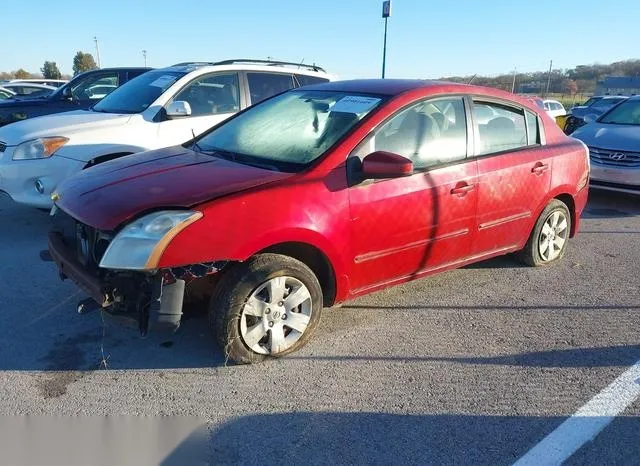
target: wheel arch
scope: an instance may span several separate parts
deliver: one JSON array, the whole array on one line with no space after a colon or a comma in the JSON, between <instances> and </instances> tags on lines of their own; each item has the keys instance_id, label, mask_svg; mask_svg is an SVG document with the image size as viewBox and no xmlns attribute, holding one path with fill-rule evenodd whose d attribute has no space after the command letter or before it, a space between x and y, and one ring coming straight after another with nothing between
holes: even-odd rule
<instances>
[{"instance_id":1,"label":"wheel arch","mask_svg":"<svg viewBox=\"0 0 640 466\"><path fill-rule=\"evenodd\" d=\"M328 256L319 248L308 243L296 241L286 241L288 242L276 243L261 250L256 254L265 253L281 254L298 260L306 265L311 269L318 279L323 293L323 302L325 306L330 307L335 303L337 294L337 281L335 271Z\"/></svg>"},{"instance_id":2,"label":"wheel arch","mask_svg":"<svg viewBox=\"0 0 640 466\"><path fill-rule=\"evenodd\" d=\"M575 207L575 202L574 197L567 193L562 193L555 196L554 198L564 203L568 208L570 215L571 228L570 233L570 238L574 237L576 232L576 219L577 219Z\"/></svg>"},{"instance_id":3,"label":"wheel arch","mask_svg":"<svg viewBox=\"0 0 640 466\"><path fill-rule=\"evenodd\" d=\"M530 233L533 229L537 220L543 211L550 202L555 199L559 200L564 203L568 207L570 215L571 225L570 237L573 238L577 230L577 223L578 219L576 211L576 205L574 195L570 194L572 190L570 186L560 186L549 193L536 209L535 214L532 218L532 223L530 229Z\"/></svg>"}]
</instances>

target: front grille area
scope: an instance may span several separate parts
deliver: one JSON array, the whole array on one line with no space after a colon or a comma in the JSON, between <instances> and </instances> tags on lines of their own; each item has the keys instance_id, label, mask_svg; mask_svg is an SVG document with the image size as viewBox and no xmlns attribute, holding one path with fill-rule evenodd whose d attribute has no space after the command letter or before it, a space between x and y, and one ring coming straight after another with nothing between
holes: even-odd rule
<instances>
[{"instance_id":1,"label":"front grille area","mask_svg":"<svg viewBox=\"0 0 640 466\"><path fill-rule=\"evenodd\" d=\"M635 168L640 167L640 152L619 151L589 147L591 161L597 164L622 168Z\"/></svg>"},{"instance_id":2,"label":"front grille area","mask_svg":"<svg viewBox=\"0 0 640 466\"><path fill-rule=\"evenodd\" d=\"M68 249L76 251L78 261L89 269L97 271L99 263L111 240L111 236L77 221L72 217L61 209L57 209L53 219L53 230L62 236L63 240Z\"/></svg>"}]
</instances>

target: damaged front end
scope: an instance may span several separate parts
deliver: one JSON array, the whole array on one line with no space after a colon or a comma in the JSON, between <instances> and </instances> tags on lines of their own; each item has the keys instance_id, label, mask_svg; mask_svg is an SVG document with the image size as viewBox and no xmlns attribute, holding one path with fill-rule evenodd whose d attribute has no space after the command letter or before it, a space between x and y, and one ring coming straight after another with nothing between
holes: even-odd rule
<instances>
[{"instance_id":1,"label":"damaged front end","mask_svg":"<svg viewBox=\"0 0 640 466\"><path fill-rule=\"evenodd\" d=\"M121 320L128 320L136 323L142 335L146 334L150 327L157 328L164 328L174 331L179 327L182 317L187 285L218 273L228 262L222 261L205 263L179 267L144 270L134 270L106 268L100 266L106 253L117 235L112 232L104 232L78 222L59 208L54 217L54 224L49 236L49 256L57 264L60 276L63 280L69 278L91 298L80 303L77 310L82 311L92 307L101 309L108 314Z\"/></svg>"}]
</instances>

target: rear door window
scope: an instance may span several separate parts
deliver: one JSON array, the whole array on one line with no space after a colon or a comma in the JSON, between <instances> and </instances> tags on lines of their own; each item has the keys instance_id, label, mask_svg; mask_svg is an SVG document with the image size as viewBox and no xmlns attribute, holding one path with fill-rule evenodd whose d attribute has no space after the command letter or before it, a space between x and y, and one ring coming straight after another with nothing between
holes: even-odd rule
<instances>
[{"instance_id":1,"label":"rear door window","mask_svg":"<svg viewBox=\"0 0 640 466\"><path fill-rule=\"evenodd\" d=\"M482 155L517 149L528 145L524 110L506 105L492 102L474 102L474 118L476 113L475 107L485 106L490 108L493 112L493 116L489 119L481 119L474 122L475 126L476 144L476 155Z\"/></svg>"},{"instance_id":2,"label":"rear door window","mask_svg":"<svg viewBox=\"0 0 640 466\"><path fill-rule=\"evenodd\" d=\"M294 88L295 84L293 79L293 75L281 73L257 73L248 72L247 76L251 100L251 104L253 105L266 99L272 96L288 90Z\"/></svg>"}]
</instances>

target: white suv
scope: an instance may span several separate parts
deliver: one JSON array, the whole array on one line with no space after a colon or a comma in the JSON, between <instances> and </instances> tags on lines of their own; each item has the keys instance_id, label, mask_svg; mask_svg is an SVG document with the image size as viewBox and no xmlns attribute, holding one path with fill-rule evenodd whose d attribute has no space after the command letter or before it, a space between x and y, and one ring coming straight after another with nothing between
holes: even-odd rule
<instances>
[{"instance_id":1,"label":"white suv","mask_svg":"<svg viewBox=\"0 0 640 466\"><path fill-rule=\"evenodd\" d=\"M150 71L134 79L112 92L90 109L45 116L14 123L0 128L0 190L10 195L16 202L46 209L52 205L50 197L58 183L80 170L104 161L137 152L181 144L247 107L271 96L295 87L330 81L331 77L321 67L291 63L243 59L209 63L181 63L167 68Z\"/></svg>"}]
</instances>

